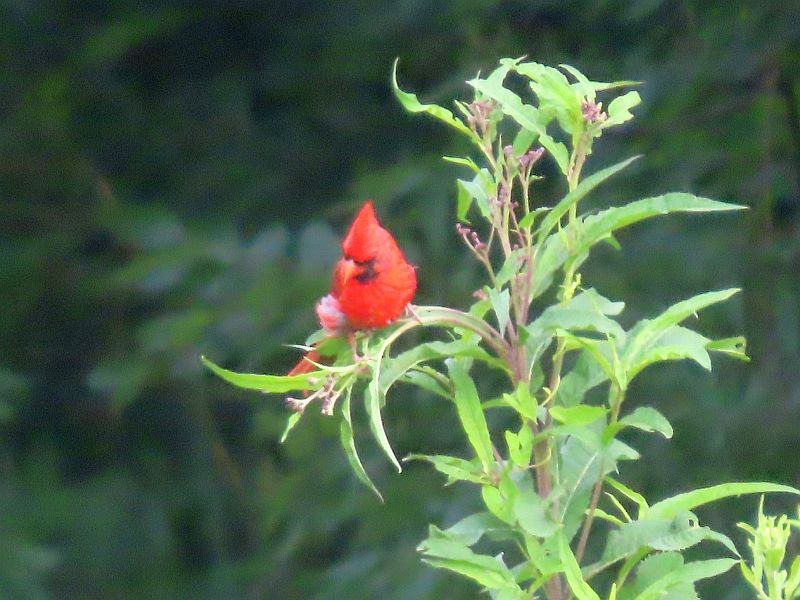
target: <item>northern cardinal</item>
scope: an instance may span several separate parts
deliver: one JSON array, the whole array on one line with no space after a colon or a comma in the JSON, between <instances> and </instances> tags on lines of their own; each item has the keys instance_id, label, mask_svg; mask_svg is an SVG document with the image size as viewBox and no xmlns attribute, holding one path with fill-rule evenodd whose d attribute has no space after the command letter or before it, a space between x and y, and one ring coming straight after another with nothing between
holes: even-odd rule
<instances>
[{"instance_id":1,"label":"northern cardinal","mask_svg":"<svg viewBox=\"0 0 800 600\"><path fill-rule=\"evenodd\" d=\"M356 217L342 243L343 255L335 265L330 292L317 303L316 312L321 325L331 337L339 335L351 335L355 331L383 328L400 317L414 296L417 284L415 268L407 262L395 239L378 221L371 201L367 200ZM321 361L317 350L310 350L288 374L295 375L310 372L317 367L312 363Z\"/></svg>"}]
</instances>

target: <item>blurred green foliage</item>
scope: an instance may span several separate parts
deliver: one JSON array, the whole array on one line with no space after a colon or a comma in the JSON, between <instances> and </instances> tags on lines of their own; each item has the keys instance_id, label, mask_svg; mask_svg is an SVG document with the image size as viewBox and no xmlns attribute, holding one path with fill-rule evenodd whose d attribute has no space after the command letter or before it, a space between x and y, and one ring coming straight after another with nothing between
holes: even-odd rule
<instances>
[{"instance_id":1,"label":"blurred green foliage","mask_svg":"<svg viewBox=\"0 0 800 600\"><path fill-rule=\"evenodd\" d=\"M355 481L337 444L335 424L320 416L308 420L283 447L277 443L287 412L278 400L237 391L201 372L201 353L239 371L282 372L298 357L283 343L298 343L314 328L313 301L325 292L339 237L355 207L368 195L420 270L419 301L466 306L478 275L452 231L457 167L440 161L459 141L436 122L407 116L391 97L388 80L392 60L399 55L401 85L441 104L465 92L464 80L493 67L498 57L528 55L544 64L571 63L596 79L643 79L636 123L603 140L588 163L587 174L640 151L646 157L597 204L679 189L752 206L747 216L662 221L625 232L621 254L610 249L586 268L609 294L626 297L631 320L702 290L741 285L743 299L706 315L707 334L746 331L753 360L748 366L717 360L712 378L687 364L659 367L642 375L629 400L646 395L676 426L673 444L633 439L652 459L626 475L654 498L695 485L754 478L800 484L796 447L800 405L800 5L792 2L702 2L698 0L408 0L397 2L275 0L271 2L5 3L0 7L0 311L0 535L0 596L12 598L472 598L473 587L421 565L414 550L429 521L448 524L474 508L475 499L416 464L397 477L367 442L361 456L387 500L382 506ZM386 415L395 450L433 453L462 445L448 407L429 397L397 393ZM703 516L721 530L753 516L755 507L727 504ZM545 182L540 202L557 197ZM725 598L747 598L741 584Z\"/></svg>"}]
</instances>

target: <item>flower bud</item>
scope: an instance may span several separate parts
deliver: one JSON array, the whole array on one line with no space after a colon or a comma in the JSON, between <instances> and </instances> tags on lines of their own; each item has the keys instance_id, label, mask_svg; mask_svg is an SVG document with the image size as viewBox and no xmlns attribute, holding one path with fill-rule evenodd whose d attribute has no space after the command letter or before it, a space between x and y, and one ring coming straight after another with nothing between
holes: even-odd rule
<instances>
[{"instance_id":1,"label":"flower bud","mask_svg":"<svg viewBox=\"0 0 800 600\"><path fill-rule=\"evenodd\" d=\"M596 103L592 101L585 100L581 104L582 115L585 122L587 123L604 122L607 118L607 114L602 111L602 103Z\"/></svg>"}]
</instances>

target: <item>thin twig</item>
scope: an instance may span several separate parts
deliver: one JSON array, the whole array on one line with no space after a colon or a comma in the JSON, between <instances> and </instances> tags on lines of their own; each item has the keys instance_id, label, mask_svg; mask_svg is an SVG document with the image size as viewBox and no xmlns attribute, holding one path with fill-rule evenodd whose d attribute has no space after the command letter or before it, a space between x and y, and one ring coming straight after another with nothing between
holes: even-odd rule
<instances>
[{"instance_id":1,"label":"thin twig","mask_svg":"<svg viewBox=\"0 0 800 600\"><path fill-rule=\"evenodd\" d=\"M575 554L576 561L580 564L586 548L591 527L595 516L595 512L598 504L604 480L603 473L605 466L603 461L601 461L599 475L593 489L588 513L586 519L583 524L577 548Z\"/></svg>"},{"instance_id":2,"label":"thin twig","mask_svg":"<svg viewBox=\"0 0 800 600\"><path fill-rule=\"evenodd\" d=\"M598 478L594 486L590 502L589 511L583 524L577 548L575 553L576 559L579 564L583 557L586 547L593 522L604 480L605 463L601 460ZM621 406L624 399L624 391L614 384L609 391L609 399L612 411L610 422L611 426L618 421Z\"/></svg>"}]
</instances>

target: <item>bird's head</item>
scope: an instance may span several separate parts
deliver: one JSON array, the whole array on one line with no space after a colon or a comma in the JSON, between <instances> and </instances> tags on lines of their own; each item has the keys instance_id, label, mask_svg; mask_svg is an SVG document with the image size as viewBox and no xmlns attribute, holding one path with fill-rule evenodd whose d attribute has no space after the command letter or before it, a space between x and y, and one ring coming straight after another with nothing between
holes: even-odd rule
<instances>
[{"instance_id":1,"label":"bird's head","mask_svg":"<svg viewBox=\"0 0 800 600\"><path fill-rule=\"evenodd\" d=\"M382 227L377 219L372 201L367 200L362 207L352 224L342 243L343 255L339 265L339 272L342 282L353 280L365 283L376 276L376 263L380 262L380 255L386 252L387 246L396 245L390 233Z\"/></svg>"}]
</instances>

